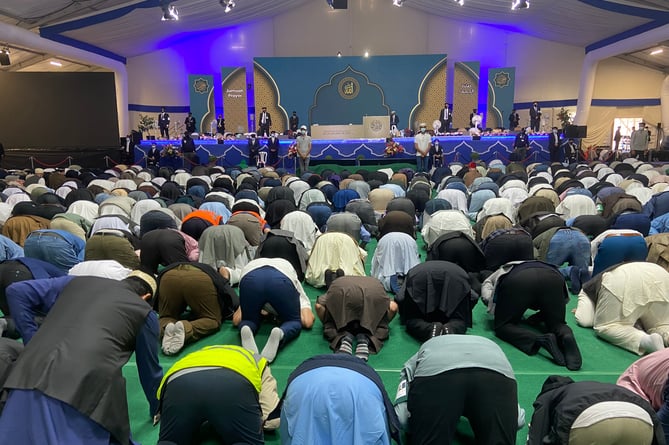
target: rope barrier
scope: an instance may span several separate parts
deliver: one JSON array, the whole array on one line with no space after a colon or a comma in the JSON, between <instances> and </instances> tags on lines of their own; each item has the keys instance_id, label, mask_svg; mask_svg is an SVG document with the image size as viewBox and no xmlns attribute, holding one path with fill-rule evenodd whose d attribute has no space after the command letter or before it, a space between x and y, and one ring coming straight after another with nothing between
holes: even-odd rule
<instances>
[{"instance_id":1,"label":"rope barrier","mask_svg":"<svg viewBox=\"0 0 669 445\"><path fill-rule=\"evenodd\" d=\"M31 165L34 171L34 162L43 167L52 168L58 167L62 165L67 162L69 167L71 164L72 157L69 156L64 159L61 161L55 164L49 164L42 161L32 156L30 157Z\"/></svg>"}]
</instances>

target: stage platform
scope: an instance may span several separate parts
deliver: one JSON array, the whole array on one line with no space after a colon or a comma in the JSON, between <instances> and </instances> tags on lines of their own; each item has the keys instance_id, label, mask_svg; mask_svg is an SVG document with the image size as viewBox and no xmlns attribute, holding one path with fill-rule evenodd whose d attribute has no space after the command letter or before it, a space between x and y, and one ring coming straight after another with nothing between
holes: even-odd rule
<instances>
[{"instance_id":1,"label":"stage platform","mask_svg":"<svg viewBox=\"0 0 669 445\"><path fill-rule=\"evenodd\" d=\"M385 157L385 139L330 140L312 140L311 164L334 163L349 165L382 164L396 161L409 162L416 157L412 138L394 138L404 147L405 151L392 157ZM468 136L446 136L438 137L444 153L444 162L469 162L473 153L478 153L481 160L488 162L498 158L507 164L512 153L515 136L482 136L480 140L473 140ZM210 156L216 157L215 164L225 167L232 167L242 164L249 165L247 143L245 139L228 141L220 145L216 140L205 139L195 141L199 158L201 164L212 164ZM544 162L549 160L548 143L548 135L530 136L529 162ZM140 145L135 147L135 160L137 164L145 165L145 156L154 141L160 150L169 143L175 146L180 147L180 140L143 140ZM294 140L283 138L280 142L280 161L278 167L294 170L296 159L287 157L288 149ZM161 165L168 165L180 169L184 162L181 158L173 159L161 158ZM261 148L266 151L265 139L260 139Z\"/></svg>"}]
</instances>

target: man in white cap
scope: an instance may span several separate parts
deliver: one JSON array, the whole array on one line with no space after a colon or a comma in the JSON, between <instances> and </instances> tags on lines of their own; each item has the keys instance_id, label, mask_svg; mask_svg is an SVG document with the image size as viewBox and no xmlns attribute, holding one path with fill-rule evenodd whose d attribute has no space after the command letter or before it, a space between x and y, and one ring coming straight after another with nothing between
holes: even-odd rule
<instances>
[{"instance_id":1,"label":"man in white cap","mask_svg":"<svg viewBox=\"0 0 669 445\"><path fill-rule=\"evenodd\" d=\"M298 136L296 139L299 165L299 169L301 174L307 171L309 167L310 155L312 148L312 139L307 133L307 129L306 125L302 125Z\"/></svg>"},{"instance_id":2,"label":"man in white cap","mask_svg":"<svg viewBox=\"0 0 669 445\"><path fill-rule=\"evenodd\" d=\"M425 172L428 170L429 152L431 145L431 135L427 131L427 127L423 121L419 126L419 133L414 136L414 145L416 153L417 165L417 172Z\"/></svg>"},{"instance_id":3,"label":"man in white cap","mask_svg":"<svg viewBox=\"0 0 669 445\"><path fill-rule=\"evenodd\" d=\"M121 370L135 352L139 378L149 406L149 415L154 416L158 412L157 390L163 375L157 356L158 334L158 319L147 300L157 292L154 277L140 271L134 271L122 281L88 276L30 280L12 284L7 288L7 297L19 331L23 336L25 348L15 363L4 385L9 394L0 422L0 443L31 443L35 436L43 443L66 443L72 445L99 445L112 443L131 444L125 380ZM48 313L38 330L34 317L39 310Z\"/></svg>"}]
</instances>

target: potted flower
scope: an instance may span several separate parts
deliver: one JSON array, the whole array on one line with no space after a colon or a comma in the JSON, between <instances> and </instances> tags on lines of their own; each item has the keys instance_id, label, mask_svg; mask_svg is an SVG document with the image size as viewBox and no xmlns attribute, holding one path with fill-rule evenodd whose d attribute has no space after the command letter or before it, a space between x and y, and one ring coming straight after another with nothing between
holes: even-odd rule
<instances>
[{"instance_id":1,"label":"potted flower","mask_svg":"<svg viewBox=\"0 0 669 445\"><path fill-rule=\"evenodd\" d=\"M292 159L293 158L297 157L298 152L297 151L297 145L298 144L294 143L290 145L288 149L287 157Z\"/></svg>"},{"instance_id":2,"label":"potted flower","mask_svg":"<svg viewBox=\"0 0 669 445\"><path fill-rule=\"evenodd\" d=\"M143 134L145 131L150 136L150 130L154 128L155 120L152 116L146 115L139 113L139 119L138 128L139 132Z\"/></svg>"},{"instance_id":3,"label":"potted flower","mask_svg":"<svg viewBox=\"0 0 669 445\"><path fill-rule=\"evenodd\" d=\"M561 123L562 130L564 131L568 125L570 125L572 121L572 118L569 112L568 112L563 106L558 113L557 116L558 119Z\"/></svg>"},{"instance_id":4,"label":"potted flower","mask_svg":"<svg viewBox=\"0 0 669 445\"><path fill-rule=\"evenodd\" d=\"M392 139L394 138L386 138L386 146L384 152L384 157L393 157L399 153L404 153L404 147L397 142Z\"/></svg>"}]
</instances>

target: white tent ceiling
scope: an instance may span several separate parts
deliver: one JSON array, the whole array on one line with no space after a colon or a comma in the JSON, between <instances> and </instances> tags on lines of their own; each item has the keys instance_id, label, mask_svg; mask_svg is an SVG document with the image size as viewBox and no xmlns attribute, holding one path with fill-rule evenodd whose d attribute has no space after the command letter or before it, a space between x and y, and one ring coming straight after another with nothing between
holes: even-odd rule
<instances>
[{"instance_id":1,"label":"white tent ceiling","mask_svg":"<svg viewBox=\"0 0 669 445\"><path fill-rule=\"evenodd\" d=\"M328 7L325 0L236 0L237 6L229 14L225 14L219 0L176 0L172 2L179 10L180 20L176 22L161 22L160 0L141 0L129 2L122 0L3 0L0 6L0 21L44 34L51 33L91 45L125 58L136 56L158 49L163 41L173 36L228 27L269 18L290 11L296 11L307 2L322 2L325 14ZM530 9L511 11L511 0L464 0L463 7L453 0L404 0L404 8L412 8L451 19L490 25L552 41L584 47L625 32L634 33L636 28L654 23L669 23L669 0L532 0ZM12 66L3 68L11 70L93 70L97 68L61 60L64 66L56 68L49 63L55 55L18 47L0 39L0 46L5 44L11 48ZM632 54L622 55L628 60L668 72L669 54L665 53L658 57L649 55L653 47ZM380 8L385 7L392 8L393 0L349 0L349 3L364 1L366 6Z\"/></svg>"}]
</instances>

